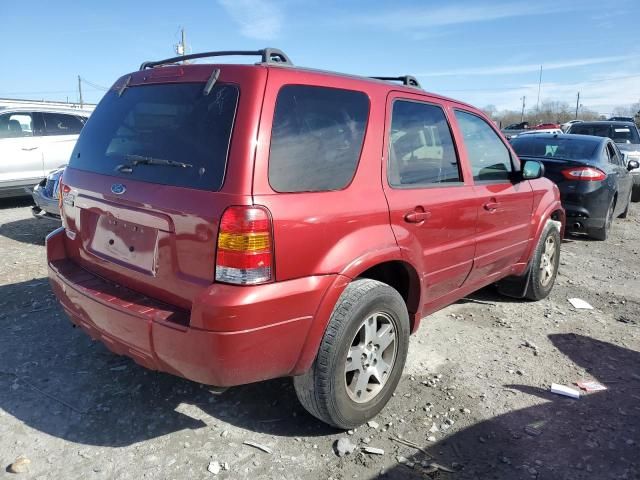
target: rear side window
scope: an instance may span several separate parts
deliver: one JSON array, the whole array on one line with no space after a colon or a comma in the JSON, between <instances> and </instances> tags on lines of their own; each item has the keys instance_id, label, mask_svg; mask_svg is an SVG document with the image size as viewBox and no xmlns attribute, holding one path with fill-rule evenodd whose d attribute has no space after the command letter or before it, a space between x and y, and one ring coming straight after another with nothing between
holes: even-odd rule
<instances>
[{"instance_id":1,"label":"rear side window","mask_svg":"<svg viewBox=\"0 0 640 480\"><path fill-rule=\"evenodd\" d=\"M409 101L395 100L393 107L389 147L388 178L389 183L392 187L425 186L436 184L456 183L462 181L459 170L458 162L450 130L444 112L440 106Z\"/></svg>"},{"instance_id":2,"label":"rear side window","mask_svg":"<svg viewBox=\"0 0 640 480\"><path fill-rule=\"evenodd\" d=\"M499 181L508 180L512 169L510 153L498 135L487 122L478 116L464 111L456 110L455 114L461 130L475 181Z\"/></svg>"},{"instance_id":3,"label":"rear side window","mask_svg":"<svg viewBox=\"0 0 640 480\"><path fill-rule=\"evenodd\" d=\"M42 112L45 126L45 135L71 135L80 133L84 123L76 116L65 114Z\"/></svg>"},{"instance_id":4,"label":"rear side window","mask_svg":"<svg viewBox=\"0 0 640 480\"><path fill-rule=\"evenodd\" d=\"M362 147L369 109L369 100L363 92L312 86L289 85L283 87L278 94L273 123L268 172L270 187L279 192L328 191L342 189L350 183L355 173Z\"/></svg>"},{"instance_id":5,"label":"rear side window","mask_svg":"<svg viewBox=\"0 0 640 480\"><path fill-rule=\"evenodd\" d=\"M0 138L16 138L20 137L33 136L33 121L31 113L19 112L21 113L11 113L0 115Z\"/></svg>"},{"instance_id":6,"label":"rear side window","mask_svg":"<svg viewBox=\"0 0 640 480\"><path fill-rule=\"evenodd\" d=\"M120 97L114 90L107 93L83 128L70 161L70 166L78 169L158 184L214 191L220 190L223 182L239 92L234 85L216 84L208 95L203 95L203 83L181 83L138 86L127 88Z\"/></svg>"}]
</instances>

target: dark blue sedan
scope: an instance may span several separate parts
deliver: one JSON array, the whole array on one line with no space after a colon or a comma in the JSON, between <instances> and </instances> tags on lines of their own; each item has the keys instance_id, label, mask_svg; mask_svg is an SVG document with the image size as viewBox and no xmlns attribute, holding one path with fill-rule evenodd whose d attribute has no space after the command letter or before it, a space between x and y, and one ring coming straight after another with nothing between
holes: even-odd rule
<instances>
[{"instance_id":1,"label":"dark blue sedan","mask_svg":"<svg viewBox=\"0 0 640 480\"><path fill-rule=\"evenodd\" d=\"M628 212L631 198L633 179L628 171L638 167L638 162L631 160L626 165L623 155L611 139L596 136L564 134L533 134L514 138L511 143L519 157L523 160L531 159L541 161L545 167L545 176L555 182L560 190L562 203L567 215L566 231L573 233L584 233L597 240L607 240L613 219L617 217L625 218Z\"/></svg>"}]
</instances>

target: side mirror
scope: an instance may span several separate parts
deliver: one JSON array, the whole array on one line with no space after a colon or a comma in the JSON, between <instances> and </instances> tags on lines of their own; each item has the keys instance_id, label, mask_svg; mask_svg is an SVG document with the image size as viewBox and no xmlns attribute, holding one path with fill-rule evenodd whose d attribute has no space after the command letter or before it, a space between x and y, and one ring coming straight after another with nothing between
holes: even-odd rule
<instances>
[{"instance_id":1,"label":"side mirror","mask_svg":"<svg viewBox=\"0 0 640 480\"><path fill-rule=\"evenodd\" d=\"M627 163L627 170L630 171L635 169L640 168L640 164L638 161L634 160L629 160Z\"/></svg>"},{"instance_id":2,"label":"side mirror","mask_svg":"<svg viewBox=\"0 0 640 480\"><path fill-rule=\"evenodd\" d=\"M526 160L522 168L522 180L532 180L540 178L544 176L545 171L544 164L538 161L532 160Z\"/></svg>"}]
</instances>

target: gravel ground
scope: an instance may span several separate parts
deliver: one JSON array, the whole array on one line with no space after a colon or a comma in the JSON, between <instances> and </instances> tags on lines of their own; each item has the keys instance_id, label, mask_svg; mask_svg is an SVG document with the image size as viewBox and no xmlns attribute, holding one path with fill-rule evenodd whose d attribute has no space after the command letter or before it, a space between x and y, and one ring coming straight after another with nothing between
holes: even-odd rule
<instances>
[{"instance_id":1,"label":"gravel ground","mask_svg":"<svg viewBox=\"0 0 640 480\"><path fill-rule=\"evenodd\" d=\"M141 368L126 358L114 355L72 327L53 298L46 278L44 237L56 223L31 218L28 201L0 200L0 445L1 477L45 478L132 479L148 478L193 479L214 478L215 461L222 467L216 478L341 479L354 478L437 479L640 479L640 209L634 204L629 219L615 221L612 237L606 243L574 238L563 242L559 277L549 299L536 303L504 299L490 287L427 318L412 340L408 362L396 395L374 422L349 433L334 430L309 417L298 404L289 379L283 379L235 388L215 397L202 385ZM551 383L569 385L585 379L601 381L609 390L584 395L577 401L549 393ZM30 460L27 473L8 474L8 466L22 455ZM353 453L339 458L333 444L342 437L357 447ZM567 301L576 296L594 305L594 310L575 310ZM268 447L272 454L244 444L247 440ZM382 455L363 452L366 446L385 450ZM400 441L413 442L421 451Z\"/></svg>"}]
</instances>

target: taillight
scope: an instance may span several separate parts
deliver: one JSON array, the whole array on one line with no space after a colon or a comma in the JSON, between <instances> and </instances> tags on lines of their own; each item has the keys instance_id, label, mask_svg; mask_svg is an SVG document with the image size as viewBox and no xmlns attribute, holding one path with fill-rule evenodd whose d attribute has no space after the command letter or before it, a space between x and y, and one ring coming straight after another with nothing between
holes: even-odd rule
<instances>
[{"instance_id":1,"label":"taillight","mask_svg":"<svg viewBox=\"0 0 640 480\"><path fill-rule=\"evenodd\" d=\"M252 285L270 282L273 278L273 246L270 215L264 207L248 206L232 206L225 210L220 222L217 247L215 280L221 282L242 285Z\"/></svg>"},{"instance_id":2,"label":"taillight","mask_svg":"<svg viewBox=\"0 0 640 480\"><path fill-rule=\"evenodd\" d=\"M602 171L596 168L590 167L576 167L562 170L562 174L565 178L570 180L587 181L600 181L606 179L607 175Z\"/></svg>"},{"instance_id":3,"label":"taillight","mask_svg":"<svg viewBox=\"0 0 640 480\"><path fill-rule=\"evenodd\" d=\"M62 208L65 194L67 194L72 190L69 186L65 184L64 185L62 175L58 181L58 190L59 188L58 197L58 205L60 210L62 211Z\"/></svg>"}]
</instances>

